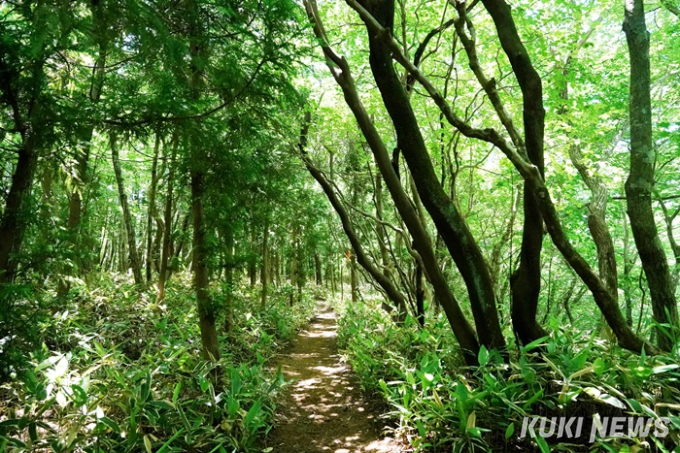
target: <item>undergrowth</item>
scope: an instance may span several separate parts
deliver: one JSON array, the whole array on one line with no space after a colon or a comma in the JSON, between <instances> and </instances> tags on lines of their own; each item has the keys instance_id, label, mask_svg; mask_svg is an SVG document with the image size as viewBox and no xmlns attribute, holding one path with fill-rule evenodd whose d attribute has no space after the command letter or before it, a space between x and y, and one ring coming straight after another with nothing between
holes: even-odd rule
<instances>
[{"instance_id":1,"label":"undergrowth","mask_svg":"<svg viewBox=\"0 0 680 453\"><path fill-rule=\"evenodd\" d=\"M554 326L553 335L522 348L509 347L505 358L495 351L480 350L479 356L480 368L466 368L444 317L429 320L425 329L420 329L415 321L408 319L405 326L398 327L380 310L365 304L348 306L339 323L339 341L349 362L360 378L364 391L385 404L385 416L391 424L395 437L418 452L553 451L593 452L598 451L623 452L650 451L670 452L678 446L680 425L680 373L677 354L653 357L637 356L583 334ZM653 430L645 437L596 437L592 443L589 439L594 418L630 415L654 419L669 417L669 436L655 436ZM584 416L586 421L580 438L568 438L564 435L548 437L522 435L523 418L538 416L547 418Z\"/></svg>"},{"instance_id":2,"label":"undergrowth","mask_svg":"<svg viewBox=\"0 0 680 453\"><path fill-rule=\"evenodd\" d=\"M40 312L41 327L29 339L42 339L30 354L30 367L23 369L10 367L10 380L0 387L0 452L140 452L157 453L180 452L255 452L256 439L270 429L276 394L285 383L281 373L269 371L268 362L282 346L313 314L313 299L307 295L291 309L286 292L274 289L265 312L259 312L259 291L238 287L234 294L234 329L221 339L222 359L218 364L201 359L201 345L194 296L189 283L177 277L161 305L157 305L152 291L139 293L131 285L110 280L99 281L90 291L84 285L72 288L67 299ZM224 288L214 288L212 298L217 302L225 299ZM43 301L54 296L42 294Z\"/></svg>"}]
</instances>

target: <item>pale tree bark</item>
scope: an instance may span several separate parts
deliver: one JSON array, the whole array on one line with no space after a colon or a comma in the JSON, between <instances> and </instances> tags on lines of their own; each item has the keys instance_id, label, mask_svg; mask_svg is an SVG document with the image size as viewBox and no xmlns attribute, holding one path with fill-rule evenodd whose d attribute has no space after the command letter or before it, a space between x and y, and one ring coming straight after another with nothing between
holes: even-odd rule
<instances>
[{"instance_id":1,"label":"pale tree bark","mask_svg":"<svg viewBox=\"0 0 680 453\"><path fill-rule=\"evenodd\" d=\"M654 170L655 156L652 133L652 115L650 79L649 34L646 27L643 0L625 0L625 17L623 26L629 49L631 70L630 75L630 172L625 186L627 202L627 209L633 235L647 280L650 292L654 320L660 324L670 324L672 334L678 328L678 312L671 275L667 258L659 237L652 207L652 195L654 187ZM674 341L657 328L657 343L662 350L671 351Z\"/></svg>"},{"instance_id":2,"label":"pale tree bark","mask_svg":"<svg viewBox=\"0 0 680 453\"><path fill-rule=\"evenodd\" d=\"M569 146L568 150L571 162L577 170L582 179L591 192L591 201L587 204L588 214L588 226L597 250L598 268L600 278L611 293L613 298L618 301L618 278L617 265L613 240L606 221L606 214L609 197L609 190L600 176L590 170L578 145L574 143ZM596 29L592 28L586 32L566 59L562 73L566 78L571 70L570 65L574 57L583 47ZM626 125L622 124L620 128L620 132L616 134L608 150L601 155L601 160L606 161L611 155L616 145L620 140ZM559 94L562 100L568 100L570 95L567 82ZM559 113L567 114L566 107L559 110Z\"/></svg>"},{"instance_id":3,"label":"pale tree bark","mask_svg":"<svg viewBox=\"0 0 680 453\"><path fill-rule=\"evenodd\" d=\"M633 326L633 319L632 315L633 301L632 299L633 291L632 271L637 259L637 254L631 251L630 237L627 217L623 216L623 229L624 233L623 242L623 262L624 266L623 271L623 287L626 304L625 310L627 322L629 326Z\"/></svg>"},{"instance_id":4,"label":"pale tree bark","mask_svg":"<svg viewBox=\"0 0 680 453\"><path fill-rule=\"evenodd\" d=\"M357 303L359 300L358 277L357 267L356 256L355 254L351 254L350 259L348 263L350 270L350 277L351 299L352 303Z\"/></svg>"},{"instance_id":5,"label":"pale tree bark","mask_svg":"<svg viewBox=\"0 0 680 453\"><path fill-rule=\"evenodd\" d=\"M128 199L124 184L124 181L120 164L117 137L116 132L111 132L110 137L110 144L112 160L118 191L121 208L123 212L123 220L127 237L129 263L134 275L135 284L140 285L145 284L142 276L140 259L137 251L136 236L128 201Z\"/></svg>"}]
</instances>

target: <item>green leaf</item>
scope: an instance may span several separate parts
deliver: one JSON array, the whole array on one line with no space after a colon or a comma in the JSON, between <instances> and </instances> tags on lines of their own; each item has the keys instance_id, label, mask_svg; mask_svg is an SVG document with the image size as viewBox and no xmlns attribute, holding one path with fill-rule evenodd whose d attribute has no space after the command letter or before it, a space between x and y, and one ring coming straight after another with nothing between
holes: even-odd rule
<instances>
[{"instance_id":1,"label":"green leaf","mask_svg":"<svg viewBox=\"0 0 680 453\"><path fill-rule=\"evenodd\" d=\"M593 363L592 367L595 374L600 375L606 370L606 366L604 361L600 358L597 358Z\"/></svg>"},{"instance_id":2,"label":"green leaf","mask_svg":"<svg viewBox=\"0 0 680 453\"><path fill-rule=\"evenodd\" d=\"M523 352L528 352L536 348L542 344L547 340L549 339L549 336L544 336L533 341L526 345L521 348Z\"/></svg>"},{"instance_id":3,"label":"green leaf","mask_svg":"<svg viewBox=\"0 0 680 453\"><path fill-rule=\"evenodd\" d=\"M258 399L252 406L244 419L244 424L246 427L248 429L254 420L255 420L259 413L261 408L261 403Z\"/></svg>"},{"instance_id":4,"label":"green leaf","mask_svg":"<svg viewBox=\"0 0 680 453\"><path fill-rule=\"evenodd\" d=\"M142 403L144 403L148 401L150 397L150 387L151 377L149 372L147 371L144 382L142 383L141 388L140 394L141 398L140 398Z\"/></svg>"},{"instance_id":5,"label":"green leaf","mask_svg":"<svg viewBox=\"0 0 680 453\"><path fill-rule=\"evenodd\" d=\"M513 435L515 431L515 426L513 421L512 423L510 423L506 429L505 434L505 438L506 440L510 439Z\"/></svg>"},{"instance_id":6,"label":"green leaf","mask_svg":"<svg viewBox=\"0 0 680 453\"><path fill-rule=\"evenodd\" d=\"M181 381L176 384L173 394L172 401L172 402L176 404L179 397L180 391L182 387L182 385Z\"/></svg>"},{"instance_id":7,"label":"green leaf","mask_svg":"<svg viewBox=\"0 0 680 453\"><path fill-rule=\"evenodd\" d=\"M108 417L103 417L99 418L99 423L102 423L108 427L114 432L116 433L120 433L122 431L121 430L118 424L113 420Z\"/></svg>"},{"instance_id":8,"label":"green leaf","mask_svg":"<svg viewBox=\"0 0 680 453\"><path fill-rule=\"evenodd\" d=\"M534 438L542 453L551 453L551 450L545 439L539 436L538 436Z\"/></svg>"},{"instance_id":9,"label":"green leaf","mask_svg":"<svg viewBox=\"0 0 680 453\"><path fill-rule=\"evenodd\" d=\"M656 367L652 369L652 374L659 374L667 372L672 370L679 369L680 365L676 364L670 364L668 365L664 365Z\"/></svg>"},{"instance_id":10,"label":"green leaf","mask_svg":"<svg viewBox=\"0 0 680 453\"><path fill-rule=\"evenodd\" d=\"M143 436L143 440L147 453L153 453L151 440L150 439L148 435Z\"/></svg>"},{"instance_id":11,"label":"green leaf","mask_svg":"<svg viewBox=\"0 0 680 453\"><path fill-rule=\"evenodd\" d=\"M184 429L185 428L180 428L171 438L166 441L163 445L156 453L164 453L169 447L173 441L183 433Z\"/></svg>"},{"instance_id":12,"label":"green leaf","mask_svg":"<svg viewBox=\"0 0 680 453\"><path fill-rule=\"evenodd\" d=\"M489 352L487 348L483 345L480 348L478 355L478 360L480 368L481 367L485 367L488 362L489 356Z\"/></svg>"},{"instance_id":13,"label":"green leaf","mask_svg":"<svg viewBox=\"0 0 680 453\"><path fill-rule=\"evenodd\" d=\"M593 387L588 387L584 389L585 394L586 393L594 399L596 400L621 409L627 409L623 402L605 392Z\"/></svg>"}]
</instances>

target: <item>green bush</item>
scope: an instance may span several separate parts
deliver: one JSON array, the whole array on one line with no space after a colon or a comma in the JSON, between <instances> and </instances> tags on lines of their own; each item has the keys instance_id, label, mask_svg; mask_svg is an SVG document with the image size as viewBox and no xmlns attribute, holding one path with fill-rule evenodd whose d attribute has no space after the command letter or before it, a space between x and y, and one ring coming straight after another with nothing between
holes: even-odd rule
<instances>
[{"instance_id":1,"label":"green bush","mask_svg":"<svg viewBox=\"0 0 680 453\"><path fill-rule=\"evenodd\" d=\"M257 294L248 294L249 290L234 290L234 330L222 338L223 359L217 364L201 359L200 338L193 294L189 286L178 279L169 287L163 305L156 305L153 293L138 293L133 286L112 281L97 282L97 289L90 291L83 287L72 288L65 306L41 324L42 346L30 353L30 366L0 388L0 451L11 453L34 451L70 452L247 452L255 450L256 440L270 429L276 395L285 383L280 372L271 369L267 362L278 350L311 316L313 305L308 295L292 309L283 297L273 296L264 312L255 311ZM215 289L214 299L225 297L219 289Z\"/></svg>"},{"instance_id":2,"label":"green bush","mask_svg":"<svg viewBox=\"0 0 680 453\"><path fill-rule=\"evenodd\" d=\"M0 286L0 383L21 371L26 358L30 351L40 344L42 336L39 327L40 322L47 316L45 307L46 303L44 295L28 285L20 285L6 284Z\"/></svg>"},{"instance_id":3,"label":"green bush","mask_svg":"<svg viewBox=\"0 0 680 453\"><path fill-rule=\"evenodd\" d=\"M480 367L472 369L463 365L453 337L442 319L433 320L425 329L419 330L416 322L409 318L403 327L396 327L380 310L362 305L350 306L340 321L339 337L350 363L359 376L365 391L389 405L384 416L392 423L395 436L422 451L542 451L631 451L651 445L658 451L670 451L680 440L679 369L677 356L639 357L592 338L585 338L557 328L552 337L542 339L517 351L509 350L505 359L496 351L489 352L483 346L479 354ZM654 418L663 416L671 419L671 437L664 439L640 438L599 439L594 446L569 444L565 439L519 438L524 416L591 416L596 413L603 415L635 415Z\"/></svg>"}]
</instances>

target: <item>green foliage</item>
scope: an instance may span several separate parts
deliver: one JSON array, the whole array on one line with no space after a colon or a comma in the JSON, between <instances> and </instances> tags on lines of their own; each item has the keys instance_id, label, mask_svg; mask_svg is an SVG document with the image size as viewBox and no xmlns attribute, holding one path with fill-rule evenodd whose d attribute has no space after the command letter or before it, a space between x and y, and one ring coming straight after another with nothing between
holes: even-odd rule
<instances>
[{"instance_id":1,"label":"green foliage","mask_svg":"<svg viewBox=\"0 0 680 453\"><path fill-rule=\"evenodd\" d=\"M14 379L0 388L0 450L9 452L40 451L67 452L157 452L188 451L241 452L254 451L256 439L270 429L275 397L285 383L280 371L272 371L268 364L279 346L309 319L312 303L308 297L291 310L285 298L273 296L265 313L249 312L255 301L246 294L236 291L237 315L233 331L226 338L223 358L218 364L201 360L199 337L194 301L189 286L172 285L162 306L149 301L149 294L138 295L132 286L101 279L97 289L90 291L83 287L73 287L65 306L42 325L43 346L32 353L30 368L14 373ZM225 296L216 288L213 297Z\"/></svg>"},{"instance_id":2,"label":"green foliage","mask_svg":"<svg viewBox=\"0 0 680 453\"><path fill-rule=\"evenodd\" d=\"M0 289L0 337L0 383L23 367L26 354L35 348L36 344L40 343L41 338L39 325L40 321L45 319L46 315L44 308L45 302L42 294L29 285L2 285Z\"/></svg>"},{"instance_id":3,"label":"green foliage","mask_svg":"<svg viewBox=\"0 0 680 453\"><path fill-rule=\"evenodd\" d=\"M461 356L454 348L455 340L439 318L422 331L412 319L402 328L397 328L383 314L368 305L350 306L340 321L339 337L352 366L356 370L367 393L388 404L390 408L385 415L391 422L396 436L422 451L552 451L583 451L584 445L569 444L569 439L520 439L520 429L525 416L552 416L635 415L654 418L665 416L671 419L672 442L680 442L679 392L680 372L676 356L648 358L631 355L595 339L584 339L575 332L564 329L556 331L552 338L544 338L522 348L520 353L508 352L509 362L497 351L479 350L479 368L471 369L453 365ZM623 448L642 448L650 439L621 438L597 440L599 447L619 451ZM652 438L654 442L663 444L664 440Z\"/></svg>"}]
</instances>

